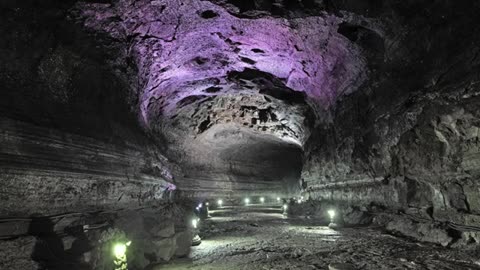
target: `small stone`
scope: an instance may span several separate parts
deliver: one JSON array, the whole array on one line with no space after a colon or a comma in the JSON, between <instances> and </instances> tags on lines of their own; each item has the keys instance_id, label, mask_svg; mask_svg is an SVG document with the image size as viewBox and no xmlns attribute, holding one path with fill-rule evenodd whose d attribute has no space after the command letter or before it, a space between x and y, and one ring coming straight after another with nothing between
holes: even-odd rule
<instances>
[{"instance_id":1,"label":"small stone","mask_svg":"<svg viewBox=\"0 0 480 270\"><path fill-rule=\"evenodd\" d=\"M298 258L302 256L303 254L303 252L299 249L295 249L292 253L292 257L294 258Z\"/></svg>"},{"instance_id":2,"label":"small stone","mask_svg":"<svg viewBox=\"0 0 480 270\"><path fill-rule=\"evenodd\" d=\"M199 235L197 233L197 236L196 234L192 240L192 246L197 246L201 244L201 239Z\"/></svg>"},{"instance_id":3,"label":"small stone","mask_svg":"<svg viewBox=\"0 0 480 270\"><path fill-rule=\"evenodd\" d=\"M333 223L333 222L328 225L329 228L334 230L340 228L340 227L337 223Z\"/></svg>"},{"instance_id":4,"label":"small stone","mask_svg":"<svg viewBox=\"0 0 480 270\"><path fill-rule=\"evenodd\" d=\"M61 238L63 245L64 249L67 250L72 248L72 246L76 239L76 237L71 236L68 236Z\"/></svg>"}]
</instances>

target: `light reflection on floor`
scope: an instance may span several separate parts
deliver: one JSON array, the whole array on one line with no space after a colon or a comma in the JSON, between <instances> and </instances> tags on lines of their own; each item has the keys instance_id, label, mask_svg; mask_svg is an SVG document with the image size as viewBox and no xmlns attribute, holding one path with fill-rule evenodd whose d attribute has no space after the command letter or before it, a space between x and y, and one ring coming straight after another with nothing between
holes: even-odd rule
<instances>
[{"instance_id":1,"label":"light reflection on floor","mask_svg":"<svg viewBox=\"0 0 480 270\"><path fill-rule=\"evenodd\" d=\"M176 259L166 264L156 266L151 270L256 270L329 269L330 264L347 263L353 265L358 269L373 269L377 270L408 269L416 270L435 269L443 270L478 269L478 264L474 264L477 257L463 250L444 249L431 245L414 243L408 240L388 235L377 228L364 227L333 230L325 226L318 221L306 218L285 218L282 214L281 205L270 206L266 204L263 208L259 206L227 207L210 212L214 216L210 219L203 221L201 226L203 242L198 247L193 247L189 258ZM460 258L461 262L451 258Z\"/></svg>"},{"instance_id":2,"label":"light reflection on floor","mask_svg":"<svg viewBox=\"0 0 480 270\"><path fill-rule=\"evenodd\" d=\"M273 259L276 255L276 250L304 249L302 245L293 244L283 247L281 243L301 235L305 237L311 235L326 242L335 241L340 237L340 233L324 226L305 224L305 220L287 218L283 213L282 205L257 205L233 207L226 206L209 212L212 217L202 222L203 230L202 242L199 246L193 247L189 258L177 259L156 269L168 269L172 270L183 269L225 269L229 256L251 256L255 253L267 251L265 259Z\"/></svg>"},{"instance_id":3,"label":"light reflection on floor","mask_svg":"<svg viewBox=\"0 0 480 270\"><path fill-rule=\"evenodd\" d=\"M339 231L337 231L333 230L326 226L313 226L315 227L309 226L296 226L291 229L297 231L300 233L315 235L318 237L320 234L321 238L320 239L324 241L336 241L341 235Z\"/></svg>"}]
</instances>

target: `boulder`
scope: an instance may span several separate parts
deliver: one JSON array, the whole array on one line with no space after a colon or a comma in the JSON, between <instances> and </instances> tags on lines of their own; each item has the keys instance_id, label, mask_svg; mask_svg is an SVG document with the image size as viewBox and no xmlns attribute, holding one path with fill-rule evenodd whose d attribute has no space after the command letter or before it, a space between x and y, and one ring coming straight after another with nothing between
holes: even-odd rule
<instances>
[{"instance_id":1,"label":"boulder","mask_svg":"<svg viewBox=\"0 0 480 270\"><path fill-rule=\"evenodd\" d=\"M187 256L190 252L192 244L193 232L188 230L175 234L176 244L175 256L179 257L183 257Z\"/></svg>"},{"instance_id":2,"label":"boulder","mask_svg":"<svg viewBox=\"0 0 480 270\"><path fill-rule=\"evenodd\" d=\"M443 246L447 246L452 242L453 238L449 236L449 235L446 229L437 227L432 223L421 223L413 221L407 218L398 217L394 217L386 226L386 230L394 233L398 233L405 236L412 238L419 241L432 243L439 244Z\"/></svg>"}]
</instances>

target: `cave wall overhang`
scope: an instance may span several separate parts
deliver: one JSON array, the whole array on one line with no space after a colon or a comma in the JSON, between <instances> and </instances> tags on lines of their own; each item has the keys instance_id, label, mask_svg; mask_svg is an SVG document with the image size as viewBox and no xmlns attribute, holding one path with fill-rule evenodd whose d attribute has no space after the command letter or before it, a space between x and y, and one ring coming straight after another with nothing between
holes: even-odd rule
<instances>
[{"instance_id":1,"label":"cave wall overhang","mask_svg":"<svg viewBox=\"0 0 480 270\"><path fill-rule=\"evenodd\" d=\"M218 156L202 134L215 127L216 133L236 127L236 133L255 134L259 136L267 135L283 140L287 149L293 144L303 147L318 119L326 117L338 98L355 91L367 78L367 62L364 49L343 33L345 23L369 25L374 21L350 14L339 16L324 13L314 16L283 18L267 16L244 17L209 1L122 1L105 4L79 3L74 10L77 20L93 32L108 36L123 47L125 57L135 65L139 76L132 86L133 96L137 103L134 108L140 122L148 133L167 141L169 157L183 165L184 176L194 168L216 167L212 158L204 160L204 164L196 158L206 154ZM227 145L232 143L224 140Z\"/></svg>"}]
</instances>

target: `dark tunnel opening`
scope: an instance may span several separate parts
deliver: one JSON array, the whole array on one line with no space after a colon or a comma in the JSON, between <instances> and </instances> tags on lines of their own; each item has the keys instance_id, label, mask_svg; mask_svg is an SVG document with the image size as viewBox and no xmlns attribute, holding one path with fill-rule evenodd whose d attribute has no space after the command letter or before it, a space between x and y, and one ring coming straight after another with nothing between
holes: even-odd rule
<instances>
[{"instance_id":1,"label":"dark tunnel opening","mask_svg":"<svg viewBox=\"0 0 480 270\"><path fill-rule=\"evenodd\" d=\"M287 194L296 194L300 190L299 182L302 169L303 155L303 148L291 141L286 141L271 135L258 134L249 130L231 125L216 125L206 132L203 138L197 139L194 149L190 152L197 153L191 161L184 163L184 171L188 172L181 181L179 187L185 190L208 189L217 196L221 194L235 197L258 196L262 194L266 196L287 196ZM207 191L204 196L209 197ZM206 184L200 184L203 180ZM227 190L235 190L234 193Z\"/></svg>"}]
</instances>

